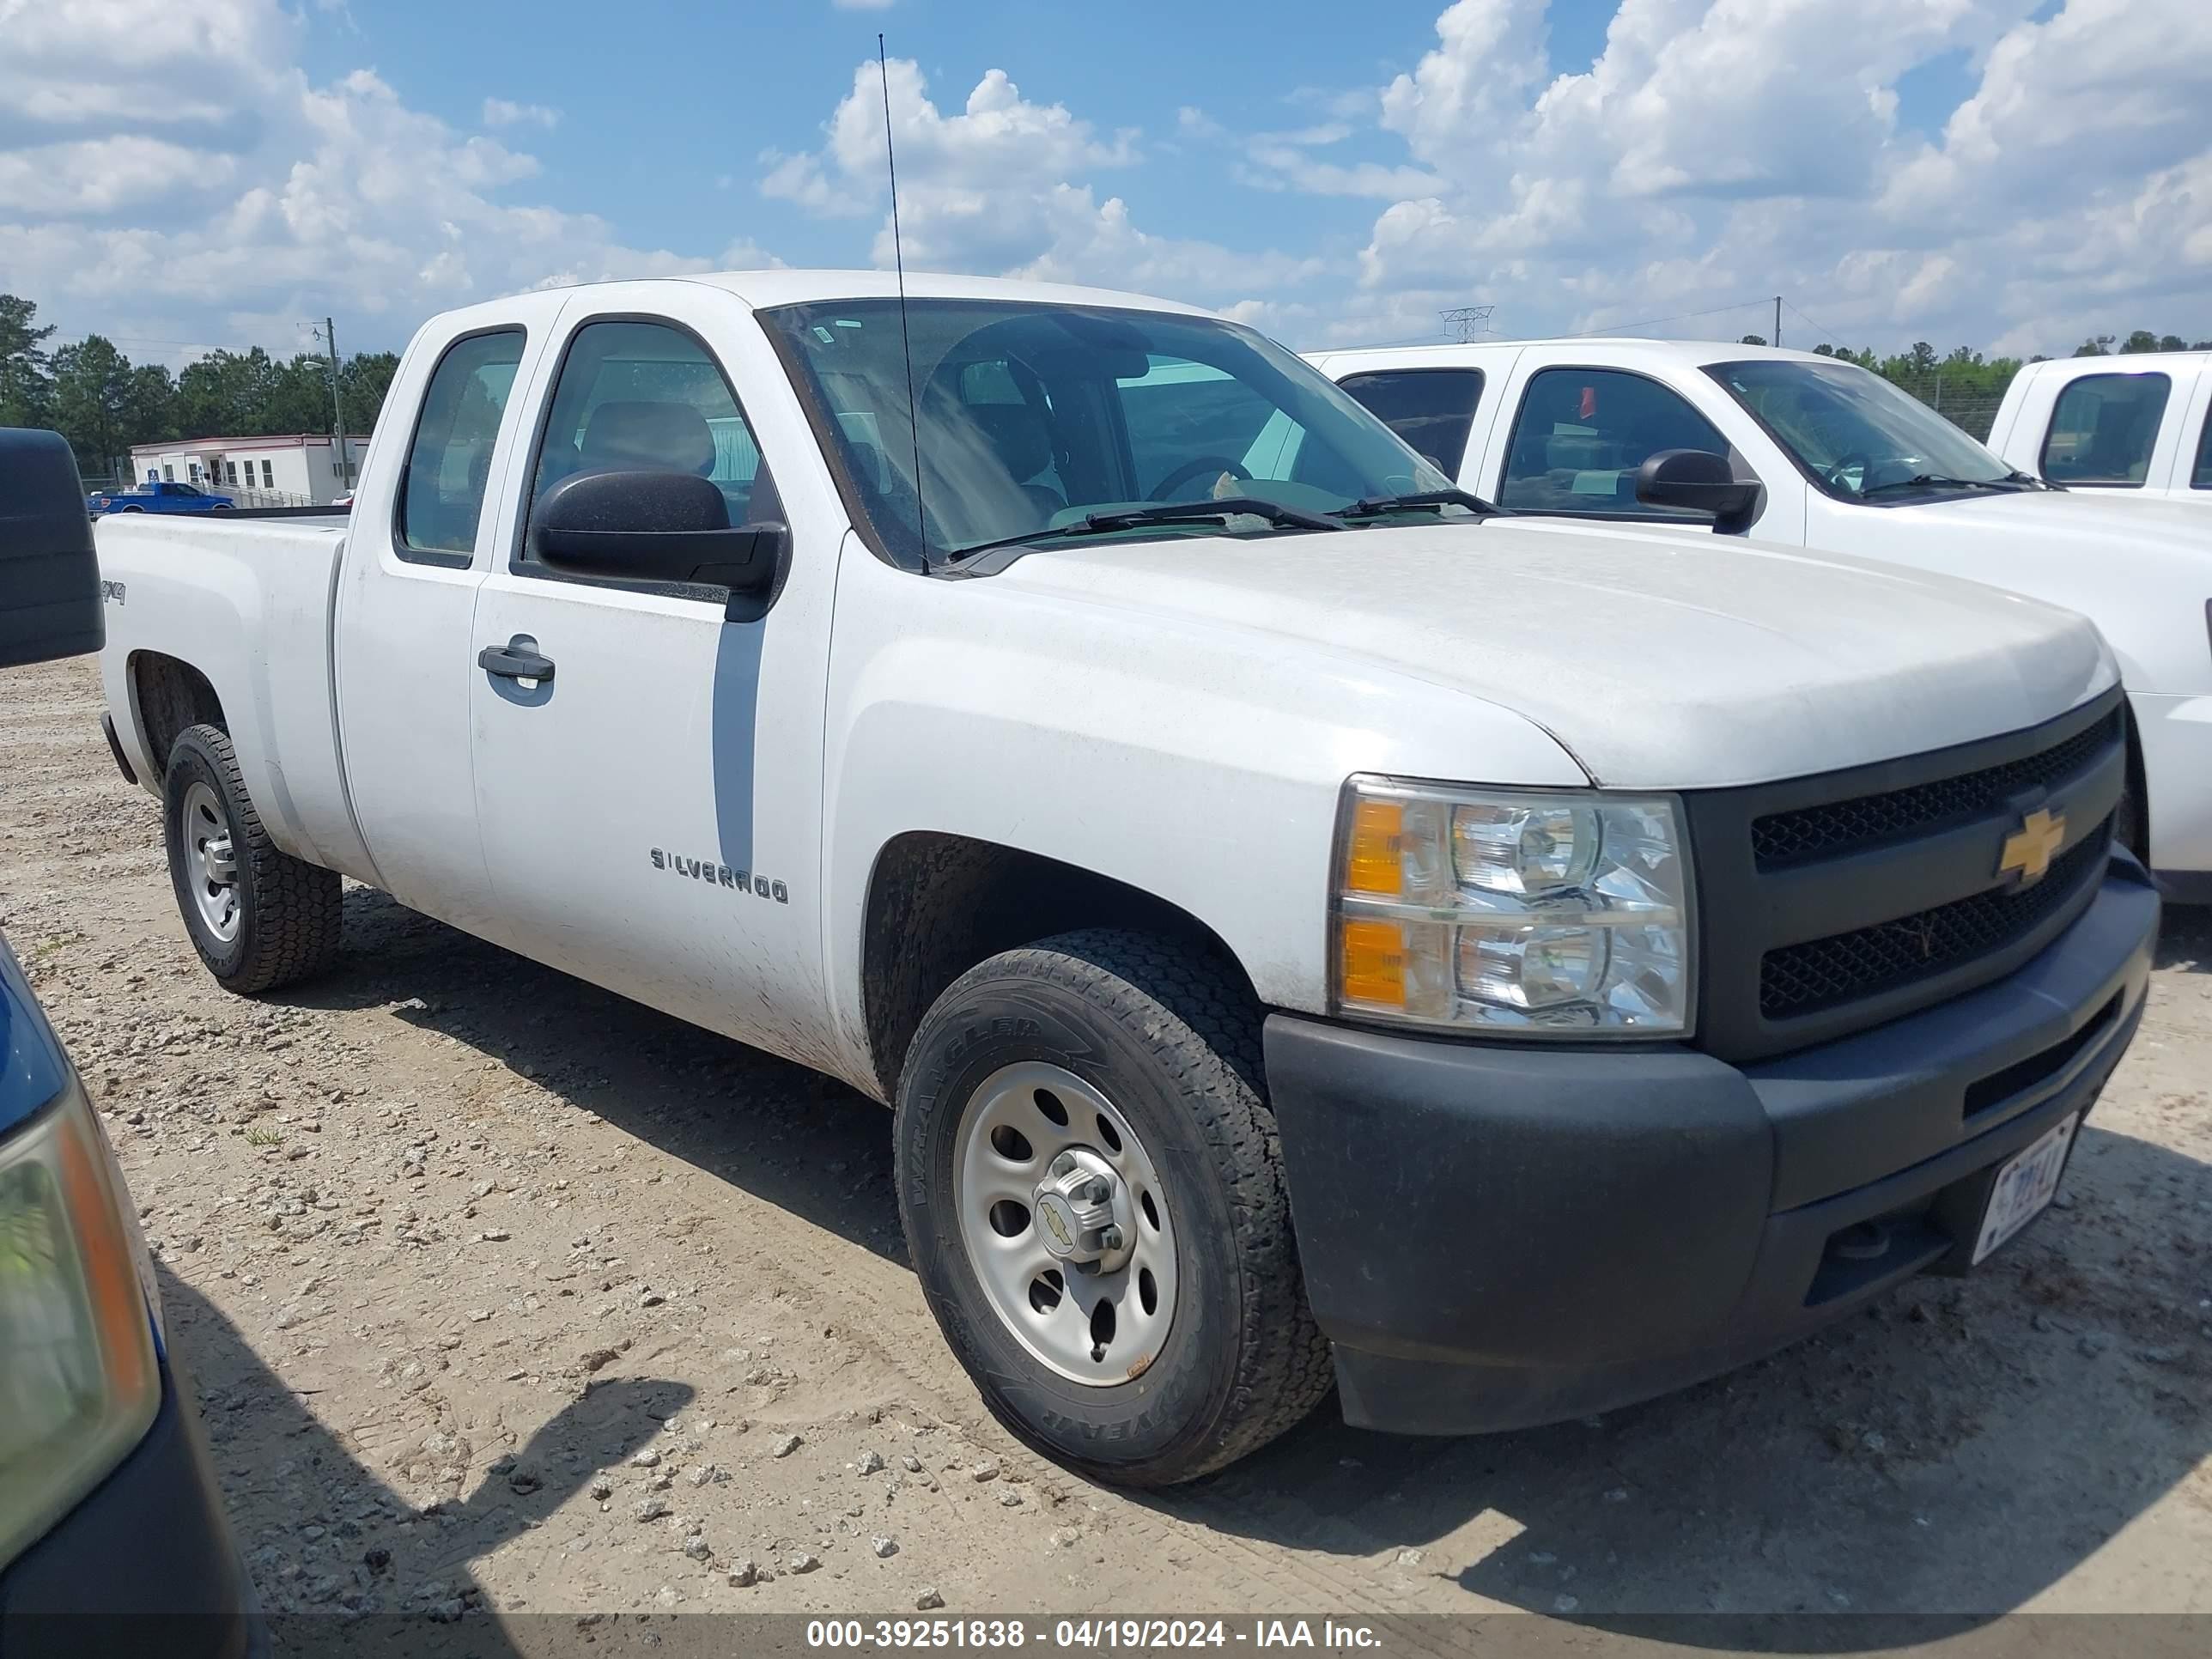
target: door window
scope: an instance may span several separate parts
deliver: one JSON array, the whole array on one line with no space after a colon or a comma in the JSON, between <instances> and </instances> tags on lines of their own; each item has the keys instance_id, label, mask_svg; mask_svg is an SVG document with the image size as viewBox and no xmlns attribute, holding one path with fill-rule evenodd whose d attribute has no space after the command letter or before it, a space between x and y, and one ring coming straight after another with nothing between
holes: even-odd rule
<instances>
[{"instance_id":1,"label":"door window","mask_svg":"<svg viewBox=\"0 0 2212 1659\"><path fill-rule=\"evenodd\" d=\"M1693 510L1650 507L1636 499L1637 473L1644 460L1656 452L1686 447L1734 457L1725 438L1677 392L1640 374L1594 368L1544 368L1531 378L1514 426L1498 504L1522 512L1704 519L1711 516Z\"/></svg>"},{"instance_id":2,"label":"door window","mask_svg":"<svg viewBox=\"0 0 2212 1659\"><path fill-rule=\"evenodd\" d=\"M2163 373L2087 374L2068 384L2058 398L2043 451L2042 471L2052 482L2139 487L2145 482L2152 452L2172 386Z\"/></svg>"},{"instance_id":3,"label":"door window","mask_svg":"<svg viewBox=\"0 0 2212 1659\"><path fill-rule=\"evenodd\" d=\"M449 346L434 369L426 392L400 485L395 515L395 552L411 562L465 567L473 556L499 428L526 342L522 330L507 330L469 337Z\"/></svg>"},{"instance_id":4,"label":"door window","mask_svg":"<svg viewBox=\"0 0 2212 1659\"><path fill-rule=\"evenodd\" d=\"M2212 489L2212 409L2209 409L2201 430L2191 475L2191 488L2201 489Z\"/></svg>"},{"instance_id":5,"label":"door window","mask_svg":"<svg viewBox=\"0 0 2212 1659\"><path fill-rule=\"evenodd\" d=\"M1459 474L1484 382L1481 370L1472 368L1381 370L1349 375L1340 382L1341 388L1377 416L1412 447L1453 478Z\"/></svg>"},{"instance_id":6,"label":"door window","mask_svg":"<svg viewBox=\"0 0 2212 1659\"><path fill-rule=\"evenodd\" d=\"M724 495L732 526L780 513L754 435L717 361L697 337L672 324L631 320L587 322L572 336L559 373L532 476L532 506L556 483L581 473L622 469L693 472L714 482ZM550 573L531 557L526 528L514 568L541 576Z\"/></svg>"}]
</instances>

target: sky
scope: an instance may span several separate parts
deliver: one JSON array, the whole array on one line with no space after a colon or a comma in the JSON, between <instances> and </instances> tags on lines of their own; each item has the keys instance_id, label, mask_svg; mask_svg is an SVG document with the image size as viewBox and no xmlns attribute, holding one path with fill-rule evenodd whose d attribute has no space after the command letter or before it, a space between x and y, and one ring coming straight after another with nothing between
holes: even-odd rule
<instances>
[{"instance_id":1,"label":"sky","mask_svg":"<svg viewBox=\"0 0 2212 1659\"><path fill-rule=\"evenodd\" d=\"M137 359L179 362L213 346L307 349L309 321L333 316L343 349L393 349L437 309L554 283L766 265L889 265L891 258L876 32L885 33L908 266L1085 282L1208 305L1302 348L1443 338L1442 309L1487 302L1500 336L1607 330L1708 338L1769 333L1780 294L1784 343L2063 353L2094 332L2212 334L2212 11L2204 0L1226 0L1074 6L992 0L0 0L0 289L32 298L64 339L99 331Z\"/></svg>"}]
</instances>

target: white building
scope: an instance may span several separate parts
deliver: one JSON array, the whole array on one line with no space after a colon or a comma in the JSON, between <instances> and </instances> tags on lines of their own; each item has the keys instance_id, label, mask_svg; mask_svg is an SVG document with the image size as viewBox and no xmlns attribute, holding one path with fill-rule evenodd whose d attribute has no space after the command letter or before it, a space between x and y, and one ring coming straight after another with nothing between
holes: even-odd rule
<instances>
[{"instance_id":1,"label":"white building","mask_svg":"<svg viewBox=\"0 0 2212 1659\"><path fill-rule=\"evenodd\" d=\"M215 437L137 445L131 451L131 477L137 482L165 481L190 483L210 490L234 495L240 507L329 503L352 490L368 440L366 434L349 435L342 455L328 434L293 434L258 437Z\"/></svg>"}]
</instances>

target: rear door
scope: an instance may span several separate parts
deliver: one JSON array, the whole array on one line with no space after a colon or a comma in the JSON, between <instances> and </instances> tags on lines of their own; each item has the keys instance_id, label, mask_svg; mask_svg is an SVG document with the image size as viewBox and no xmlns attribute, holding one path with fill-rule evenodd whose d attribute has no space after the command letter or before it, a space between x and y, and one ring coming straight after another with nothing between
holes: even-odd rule
<instances>
[{"instance_id":1,"label":"rear door","mask_svg":"<svg viewBox=\"0 0 2212 1659\"><path fill-rule=\"evenodd\" d=\"M398 454L372 454L374 488L363 493L352 514L337 604L334 650L341 737L349 790L380 884L406 904L490 939L504 938L488 879L476 817L470 738L473 608L503 521L498 485L523 437L522 412L515 392L544 349L562 297L540 294L460 316L440 337L418 339L388 395L379 447L399 446Z\"/></svg>"},{"instance_id":2,"label":"rear door","mask_svg":"<svg viewBox=\"0 0 2212 1659\"><path fill-rule=\"evenodd\" d=\"M553 573L532 552L529 513L547 487L580 471L634 468L696 471L722 488L733 523L787 519L772 474L779 448L797 465L814 461L797 404L759 326L734 297L701 284L629 284L613 296L589 290L571 301L531 401L544 411L509 483L514 522L481 588L468 663L474 731L474 799L500 912L517 948L544 962L756 1045L803 1059L824 1060L819 895L821 757L830 608L842 524L793 521L791 569L766 616L748 623L726 621L723 590L684 585L578 580ZM499 653L533 653L551 663L550 678L515 678ZM761 392L775 418L759 426L738 387Z\"/></svg>"}]
</instances>

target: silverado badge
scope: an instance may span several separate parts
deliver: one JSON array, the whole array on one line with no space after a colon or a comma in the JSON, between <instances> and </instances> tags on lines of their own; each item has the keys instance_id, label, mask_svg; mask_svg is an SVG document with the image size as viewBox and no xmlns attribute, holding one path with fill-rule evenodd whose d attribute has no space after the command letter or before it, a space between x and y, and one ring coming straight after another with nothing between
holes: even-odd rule
<instances>
[{"instance_id":1,"label":"silverado badge","mask_svg":"<svg viewBox=\"0 0 2212 1659\"><path fill-rule=\"evenodd\" d=\"M2021 886L2034 884L2046 872L2065 836L2064 813L2039 809L2026 816L2020 828L2004 840L1997 871L1998 875L2017 874Z\"/></svg>"}]
</instances>

